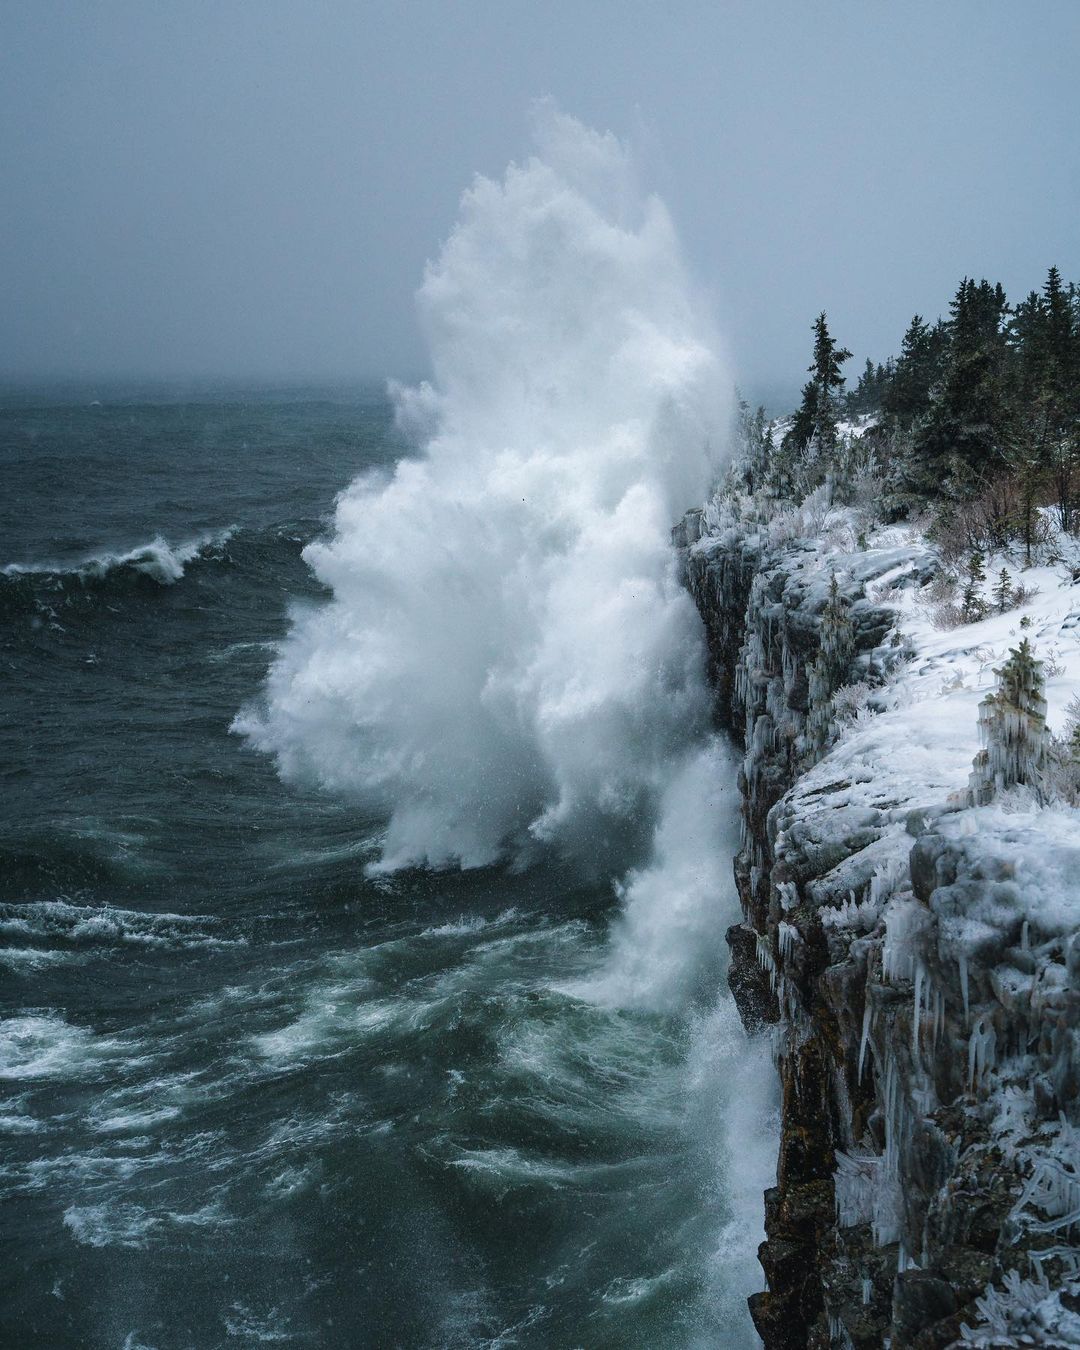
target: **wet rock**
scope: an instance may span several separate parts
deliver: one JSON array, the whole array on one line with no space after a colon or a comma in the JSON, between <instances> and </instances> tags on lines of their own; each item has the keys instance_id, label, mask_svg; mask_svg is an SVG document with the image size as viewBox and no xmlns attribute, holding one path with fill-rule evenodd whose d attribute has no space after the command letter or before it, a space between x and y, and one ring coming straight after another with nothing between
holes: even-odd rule
<instances>
[{"instance_id":1,"label":"wet rock","mask_svg":"<svg viewBox=\"0 0 1080 1350\"><path fill-rule=\"evenodd\" d=\"M908 1270L897 1275L893 1307L893 1331L896 1350L909 1345L926 1328L948 1317L958 1309L957 1297L951 1285L939 1275L924 1270Z\"/></svg>"},{"instance_id":2,"label":"wet rock","mask_svg":"<svg viewBox=\"0 0 1080 1350\"><path fill-rule=\"evenodd\" d=\"M736 924L727 929L726 939L731 953L728 982L743 1024L752 1033L778 1021L780 1013L775 994L771 987L768 974L758 963L756 955L756 934L745 924Z\"/></svg>"}]
</instances>

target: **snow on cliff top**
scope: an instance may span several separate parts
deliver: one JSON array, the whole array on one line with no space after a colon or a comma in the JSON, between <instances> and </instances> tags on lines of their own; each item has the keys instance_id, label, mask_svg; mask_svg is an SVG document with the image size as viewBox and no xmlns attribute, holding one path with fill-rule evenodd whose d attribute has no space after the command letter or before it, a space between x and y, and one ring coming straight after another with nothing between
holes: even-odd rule
<instances>
[{"instance_id":1,"label":"snow on cliff top","mask_svg":"<svg viewBox=\"0 0 1080 1350\"><path fill-rule=\"evenodd\" d=\"M1080 696L1080 585L1069 562L1019 571L1014 560L988 559L984 596L989 602L992 583L1003 566L1034 595L1021 607L949 629L935 627L927 591L913 584L915 567L926 555L926 542L914 527L886 527L872 534L866 552L849 553L826 547L817 557L824 570L852 578L891 552L899 560L891 570L864 585L868 601L893 608L911 655L892 678L882 711L874 715L861 714L821 762L794 789L799 796L814 795L822 806L840 790L850 805L879 806L885 798L892 802L897 820L909 809L925 809L935 815L934 829L952 838L978 833L981 851L1000 857L1013 870L1033 919L1047 936L1080 928L1080 809L1058 802L1042 808L1024 789L1013 790L986 807L964 807L973 759L979 749L979 702L996 687L996 671L1026 636L1045 667L1048 726L1059 735L1064 730L1067 704ZM843 788L821 792L842 779Z\"/></svg>"}]
</instances>

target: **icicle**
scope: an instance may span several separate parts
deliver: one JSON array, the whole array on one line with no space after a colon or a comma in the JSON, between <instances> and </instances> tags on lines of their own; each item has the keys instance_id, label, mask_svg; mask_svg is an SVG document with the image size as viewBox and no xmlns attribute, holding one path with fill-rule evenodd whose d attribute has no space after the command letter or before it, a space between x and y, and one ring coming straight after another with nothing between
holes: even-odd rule
<instances>
[{"instance_id":1,"label":"icicle","mask_svg":"<svg viewBox=\"0 0 1080 1350\"><path fill-rule=\"evenodd\" d=\"M1029 920L1025 919L1022 924L1021 937L1021 947L1022 951L1026 952L1030 951L1030 925Z\"/></svg>"},{"instance_id":2,"label":"icicle","mask_svg":"<svg viewBox=\"0 0 1080 1350\"><path fill-rule=\"evenodd\" d=\"M969 1041L968 1062L968 1071L970 1090L974 1092L985 1075L994 1069L996 1061L996 1034L992 1025L988 1025L986 1017L982 1016L971 1034Z\"/></svg>"},{"instance_id":3,"label":"icicle","mask_svg":"<svg viewBox=\"0 0 1080 1350\"><path fill-rule=\"evenodd\" d=\"M918 1061L919 1051L919 1038L921 1014L922 989L924 974L924 968L921 960L915 956L914 987L914 1009L912 1029L912 1046L914 1058Z\"/></svg>"},{"instance_id":4,"label":"icicle","mask_svg":"<svg viewBox=\"0 0 1080 1350\"><path fill-rule=\"evenodd\" d=\"M872 1281L868 1278L864 1277L862 1281L862 1302L865 1307L870 1304L872 1296Z\"/></svg>"},{"instance_id":5,"label":"icicle","mask_svg":"<svg viewBox=\"0 0 1080 1350\"><path fill-rule=\"evenodd\" d=\"M797 928L787 922L781 921L778 926L778 939L779 953L782 960L786 959L800 940Z\"/></svg>"},{"instance_id":6,"label":"icicle","mask_svg":"<svg viewBox=\"0 0 1080 1350\"><path fill-rule=\"evenodd\" d=\"M848 1228L872 1221L876 1196L880 1188L880 1175L882 1159L876 1156L852 1156L838 1150L835 1155L834 1190L838 1225L843 1228Z\"/></svg>"},{"instance_id":7,"label":"icicle","mask_svg":"<svg viewBox=\"0 0 1080 1350\"><path fill-rule=\"evenodd\" d=\"M762 969L768 972L770 981L770 988L775 992L777 983L777 977L776 966L767 935L755 933L755 945L757 962Z\"/></svg>"},{"instance_id":8,"label":"icicle","mask_svg":"<svg viewBox=\"0 0 1080 1350\"><path fill-rule=\"evenodd\" d=\"M965 1026L970 1025L969 998L967 955L962 948L958 955L959 975L961 988Z\"/></svg>"},{"instance_id":9,"label":"icicle","mask_svg":"<svg viewBox=\"0 0 1080 1350\"><path fill-rule=\"evenodd\" d=\"M862 1081L866 1053L874 1023L874 1011L868 997L865 1002L858 1062L858 1081Z\"/></svg>"}]
</instances>

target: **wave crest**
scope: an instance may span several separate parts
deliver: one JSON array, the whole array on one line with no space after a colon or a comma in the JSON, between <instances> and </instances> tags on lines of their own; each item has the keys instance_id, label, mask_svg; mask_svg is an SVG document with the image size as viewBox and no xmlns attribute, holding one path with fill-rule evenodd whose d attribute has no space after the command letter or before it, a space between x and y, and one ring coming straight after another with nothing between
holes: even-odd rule
<instances>
[{"instance_id":1,"label":"wave crest","mask_svg":"<svg viewBox=\"0 0 1080 1350\"><path fill-rule=\"evenodd\" d=\"M235 531L231 528L204 534L192 540L173 545L160 535L124 553L103 552L72 564L51 563L9 564L0 569L0 576L9 582L47 582L58 588L72 582L88 586L104 583L118 574L146 577L161 585L172 585L181 579L188 564L197 558L211 556L222 548Z\"/></svg>"}]
</instances>

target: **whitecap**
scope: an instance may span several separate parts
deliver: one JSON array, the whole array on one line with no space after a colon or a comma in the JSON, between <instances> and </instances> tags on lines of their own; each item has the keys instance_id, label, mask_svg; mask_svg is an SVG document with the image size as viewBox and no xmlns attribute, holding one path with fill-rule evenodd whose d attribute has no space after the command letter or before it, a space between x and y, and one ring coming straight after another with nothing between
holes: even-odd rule
<instances>
[{"instance_id":1,"label":"whitecap","mask_svg":"<svg viewBox=\"0 0 1080 1350\"><path fill-rule=\"evenodd\" d=\"M78 1244L99 1248L115 1246L139 1249L147 1247L150 1233L160 1226L161 1220L132 1202L68 1207L62 1220Z\"/></svg>"},{"instance_id":2,"label":"whitecap","mask_svg":"<svg viewBox=\"0 0 1080 1350\"><path fill-rule=\"evenodd\" d=\"M264 1313L257 1313L242 1303L235 1303L223 1320L227 1335L261 1343L280 1343L295 1339L294 1333L288 1329L286 1321L275 1306Z\"/></svg>"},{"instance_id":3,"label":"whitecap","mask_svg":"<svg viewBox=\"0 0 1080 1350\"><path fill-rule=\"evenodd\" d=\"M105 1064L121 1056L127 1056L137 1047L118 1038L99 1036L88 1028L72 1025L58 1012L47 1011L38 1013L27 1013L0 1021L0 1079L17 1081L53 1078L82 1078L96 1076L102 1072Z\"/></svg>"},{"instance_id":4,"label":"whitecap","mask_svg":"<svg viewBox=\"0 0 1080 1350\"><path fill-rule=\"evenodd\" d=\"M203 533L195 538L173 545L160 535L125 552L105 552L87 557L74 563L42 562L25 564L11 563L0 569L0 575L15 579L22 577L51 577L61 582L68 577L83 583L101 582L112 572L127 570L143 575L162 585L173 585L183 577L186 565L199 556L221 548L235 532L235 525L215 531Z\"/></svg>"},{"instance_id":5,"label":"whitecap","mask_svg":"<svg viewBox=\"0 0 1080 1350\"><path fill-rule=\"evenodd\" d=\"M209 947L232 947L246 944L244 938L218 936L211 931L218 921L214 916L124 910L107 904L98 905L78 904L66 899L17 904L0 904L0 934L39 941L62 941L80 945L128 945L169 949ZM40 953L40 965L65 958L62 953ZM33 964L35 956L25 958Z\"/></svg>"}]
</instances>

